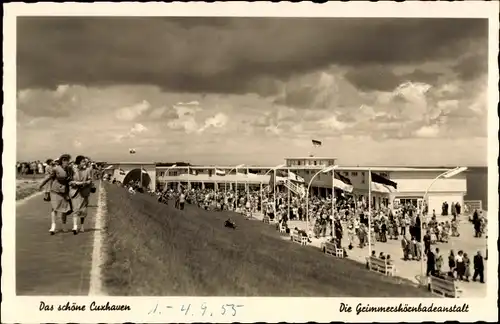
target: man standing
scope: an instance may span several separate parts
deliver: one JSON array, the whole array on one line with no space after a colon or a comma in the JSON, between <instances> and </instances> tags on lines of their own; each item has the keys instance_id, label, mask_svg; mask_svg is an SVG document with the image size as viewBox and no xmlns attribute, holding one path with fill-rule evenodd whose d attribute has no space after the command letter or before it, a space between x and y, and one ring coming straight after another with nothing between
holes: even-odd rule
<instances>
[{"instance_id":1,"label":"man standing","mask_svg":"<svg viewBox=\"0 0 500 324\"><path fill-rule=\"evenodd\" d=\"M429 249L427 252L427 267L426 276L434 275L435 273L435 256L433 252Z\"/></svg>"},{"instance_id":2,"label":"man standing","mask_svg":"<svg viewBox=\"0 0 500 324\"><path fill-rule=\"evenodd\" d=\"M424 254L426 254L426 255L430 252L431 246L431 239L430 232L428 229L427 231L423 238L424 246Z\"/></svg>"},{"instance_id":3,"label":"man standing","mask_svg":"<svg viewBox=\"0 0 500 324\"><path fill-rule=\"evenodd\" d=\"M477 281L476 280L479 275L480 283L484 283L484 265L483 258L480 251L478 251L476 255L475 254L473 262L474 264L474 268L473 281Z\"/></svg>"}]
</instances>

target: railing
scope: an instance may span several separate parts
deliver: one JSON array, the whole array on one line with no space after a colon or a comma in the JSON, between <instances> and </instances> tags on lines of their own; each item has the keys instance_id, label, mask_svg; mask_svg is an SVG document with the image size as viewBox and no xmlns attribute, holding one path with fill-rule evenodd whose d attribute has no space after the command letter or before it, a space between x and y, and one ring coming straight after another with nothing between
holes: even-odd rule
<instances>
[{"instance_id":1,"label":"railing","mask_svg":"<svg viewBox=\"0 0 500 324\"><path fill-rule=\"evenodd\" d=\"M287 179L284 184L288 189L297 195L301 197L304 197L305 195L305 191L303 187L301 187Z\"/></svg>"}]
</instances>

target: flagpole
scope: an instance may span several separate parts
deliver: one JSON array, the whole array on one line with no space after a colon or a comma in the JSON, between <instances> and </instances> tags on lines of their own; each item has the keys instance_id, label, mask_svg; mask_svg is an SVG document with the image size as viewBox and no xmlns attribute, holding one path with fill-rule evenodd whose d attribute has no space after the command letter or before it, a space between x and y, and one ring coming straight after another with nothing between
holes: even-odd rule
<instances>
[{"instance_id":1,"label":"flagpole","mask_svg":"<svg viewBox=\"0 0 500 324\"><path fill-rule=\"evenodd\" d=\"M262 180L260 183L260 205L261 209L260 210L262 214L263 212L263 199L262 184Z\"/></svg>"},{"instance_id":2,"label":"flagpole","mask_svg":"<svg viewBox=\"0 0 500 324\"><path fill-rule=\"evenodd\" d=\"M143 167L141 163L140 168L140 186L142 190L143 187Z\"/></svg>"},{"instance_id":3,"label":"flagpole","mask_svg":"<svg viewBox=\"0 0 500 324\"><path fill-rule=\"evenodd\" d=\"M333 229L335 218L335 179L335 169L333 169L332 172L332 229L331 227L332 238L334 235L334 227Z\"/></svg>"},{"instance_id":4,"label":"flagpole","mask_svg":"<svg viewBox=\"0 0 500 324\"><path fill-rule=\"evenodd\" d=\"M249 169L247 166L247 176L246 187L247 201L249 201L250 197L249 178Z\"/></svg>"},{"instance_id":5,"label":"flagpole","mask_svg":"<svg viewBox=\"0 0 500 324\"><path fill-rule=\"evenodd\" d=\"M236 172L235 190L235 197L236 203L236 207L238 207L239 201L238 184L238 168L235 168Z\"/></svg>"},{"instance_id":6,"label":"flagpole","mask_svg":"<svg viewBox=\"0 0 500 324\"><path fill-rule=\"evenodd\" d=\"M276 218L276 175L277 169L274 169L274 173L273 190L273 209L275 220Z\"/></svg>"},{"instance_id":7,"label":"flagpole","mask_svg":"<svg viewBox=\"0 0 500 324\"><path fill-rule=\"evenodd\" d=\"M189 191L191 186L190 183L190 170L191 172L190 167L189 164L187 170L188 170L187 185L187 190Z\"/></svg>"},{"instance_id":8,"label":"flagpole","mask_svg":"<svg viewBox=\"0 0 500 324\"><path fill-rule=\"evenodd\" d=\"M287 219L289 219L290 215L290 182L290 168L288 168L288 177L287 182L288 180L287 193Z\"/></svg>"},{"instance_id":9,"label":"flagpole","mask_svg":"<svg viewBox=\"0 0 500 324\"><path fill-rule=\"evenodd\" d=\"M368 175L369 179L368 184L369 188L368 189L368 201L369 199L368 206L368 243L369 247L368 249L369 253L369 257L371 257L371 248L372 250L371 243L371 211L372 207L371 186L372 180L371 169L368 169Z\"/></svg>"}]
</instances>

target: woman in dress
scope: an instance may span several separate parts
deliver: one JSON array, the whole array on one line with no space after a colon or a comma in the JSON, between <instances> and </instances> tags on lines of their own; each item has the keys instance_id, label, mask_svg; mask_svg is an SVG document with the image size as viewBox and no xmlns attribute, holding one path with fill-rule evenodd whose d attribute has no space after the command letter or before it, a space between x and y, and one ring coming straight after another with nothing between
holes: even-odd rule
<instances>
[{"instance_id":1,"label":"woman in dress","mask_svg":"<svg viewBox=\"0 0 500 324\"><path fill-rule=\"evenodd\" d=\"M57 216L60 216L62 221L62 228L65 232L65 228L67 215L71 213L71 204L69 196L69 183L71 179L71 171L69 168L69 161L71 157L67 154L63 154L59 159L57 164L50 169L50 172L41 183L39 187L40 191L49 181L50 183L51 220L51 226L49 230L50 235L54 235L56 231L56 220Z\"/></svg>"},{"instance_id":2,"label":"woman in dress","mask_svg":"<svg viewBox=\"0 0 500 324\"><path fill-rule=\"evenodd\" d=\"M76 157L73 172L73 177L69 184L70 188L70 194L73 210L73 227L72 231L75 236L78 232L78 220L80 220L80 231L84 232L84 222L87 212L88 204L92 186L92 181L90 169L88 167L88 160L83 156L80 155Z\"/></svg>"},{"instance_id":3,"label":"woman in dress","mask_svg":"<svg viewBox=\"0 0 500 324\"><path fill-rule=\"evenodd\" d=\"M448 257L448 264L450 273L454 274L454 273L456 270L456 265L454 251L452 250L450 250L450 253Z\"/></svg>"},{"instance_id":4,"label":"woman in dress","mask_svg":"<svg viewBox=\"0 0 500 324\"><path fill-rule=\"evenodd\" d=\"M470 263L471 263L467 253L464 253L463 258L464 263L465 267L464 274L464 281L469 282L469 278L471 275L470 267Z\"/></svg>"}]
</instances>

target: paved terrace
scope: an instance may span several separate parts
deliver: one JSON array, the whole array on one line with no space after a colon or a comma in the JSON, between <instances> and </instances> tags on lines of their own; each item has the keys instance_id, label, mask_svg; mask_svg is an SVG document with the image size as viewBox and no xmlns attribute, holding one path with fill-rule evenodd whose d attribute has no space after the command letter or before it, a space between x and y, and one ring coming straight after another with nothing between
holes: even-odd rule
<instances>
[{"instance_id":1,"label":"paved terrace","mask_svg":"<svg viewBox=\"0 0 500 324\"><path fill-rule=\"evenodd\" d=\"M467 216L462 215L460 219L460 225L459 229L460 237L450 237L449 243L439 243L436 245L432 245L432 249L438 247L443 258L443 269L448 270L448 263L447 258L451 249L456 253L461 250L468 254L471 261L471 276L473 273L473 266L472 259L479 249L482 253L484 258L486 250L486 238L475 238L472 224L468 222ZM404 261L401 246L401 237L397 240L389 240L385 243L376 242L371 248L378 254L382 252L391 256L396 267L396 273L395 275L409 280L418 286L421 270L421 263L418 261ZM459 288L463 290L463 297L480 298L487 296L486 285L478 282L472 282L471 277L469 282L458 282ZM366 258L369 254L367 245L365 248L361 248L355 247L351 250L347 250L348 258L362 263L366 263ZM303 230L307 229L305 221L289 221L289 228L298 228ZM313 238L311 245L320 248L321 243L331 237L317 239ZM346 232L346 224L343 224L344 232L342 244L346 248L349 244ZM438 221L442 220L451 219L451 217L443 216L438 216ZM487 262L485 259L485 280L487 283ZM263 214L254 215L256 220L262 220ZM273 222L270 226L277 226ZM298 244L296 248L301 248Z\"/></svg>"}]
</instances>

